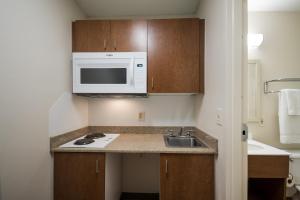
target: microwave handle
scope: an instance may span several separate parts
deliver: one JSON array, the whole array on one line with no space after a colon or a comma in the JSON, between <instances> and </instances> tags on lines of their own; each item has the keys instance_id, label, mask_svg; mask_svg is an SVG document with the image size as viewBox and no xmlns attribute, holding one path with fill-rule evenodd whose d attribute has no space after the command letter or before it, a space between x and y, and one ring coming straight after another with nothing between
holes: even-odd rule
<instances>
[{"instance_id":1,"label":"microwave handle","mask_svg":"<svg viewBox=\"0 0 300 200\"><path fill-rule=\"evenodd\" d=\"M133 65L132 70L132 72L131 85L134 85L134 81L135 69L135 63L133 63L132 67Z\"/></svg>"}]
</instances>

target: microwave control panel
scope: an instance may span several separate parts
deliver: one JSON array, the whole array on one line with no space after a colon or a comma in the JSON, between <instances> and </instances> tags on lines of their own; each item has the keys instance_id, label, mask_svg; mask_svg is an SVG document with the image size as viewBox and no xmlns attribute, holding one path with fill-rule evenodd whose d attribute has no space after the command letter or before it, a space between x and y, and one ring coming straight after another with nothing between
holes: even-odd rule
<instances>
[{"instance_id":1,"label":"microwave control panel","mask_svg":"<svg viewBox=\"0 0 300 200\"><path fill-rule=\"evenodd\" d=\"M147 88L147 66L146 59L142 59L136 58L134 61L134 82L135 88Z\"/></svg>"}]
</instances>

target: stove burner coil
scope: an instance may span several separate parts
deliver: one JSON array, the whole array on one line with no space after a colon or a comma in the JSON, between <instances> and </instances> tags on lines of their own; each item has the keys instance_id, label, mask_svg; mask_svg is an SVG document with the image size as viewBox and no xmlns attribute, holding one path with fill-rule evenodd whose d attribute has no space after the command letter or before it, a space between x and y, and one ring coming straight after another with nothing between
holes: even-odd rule
<instances>
[{"instance_id":1,"label":"stove burner coil","mask_svg":"<svg viewBox=\"0 0 300 200\"><path fill-rule=\"evenodd\" d=\"M96 133L92 133L85 136L86 139L96 139L105 137L105 134L100 132Z\"/></svg>"},{"instance_id":2,"label":"stove burner coil","mask_svg":"<svg viewBox=\"0 0 300 200\"><path fill-rule=\"evenodd\" d=\"M85 139L80 139L75 141L74 144L77 145L86 145L94 142L94 140L89 138L83 138Z\"/></svg>"}]
</instances>

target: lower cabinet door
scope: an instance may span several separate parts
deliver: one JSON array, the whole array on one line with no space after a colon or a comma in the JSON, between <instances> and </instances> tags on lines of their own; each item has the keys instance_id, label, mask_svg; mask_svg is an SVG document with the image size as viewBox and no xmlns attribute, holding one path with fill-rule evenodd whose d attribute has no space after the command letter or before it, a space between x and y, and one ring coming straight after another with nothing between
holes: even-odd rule
<instances>
[{"instance_id":1,"label":"lower cabinet door","mask_svg":"<svg viewBox=\"0 0 300 200\"><path fill-rule=\"evenodd\" d=\"M178 154L161 154L160 159L160 200L214 200L214 155Z\"/></svg>"},{"instance_id":2,"label":"lower cabinet door","mask_svg":"<svg viewBox=\"0 0 300 200\"><path fill-rule=\"evenodd\" d=\"M105 200L105 153L54 153L54 200Z\"/></svg>"}]
</instances>

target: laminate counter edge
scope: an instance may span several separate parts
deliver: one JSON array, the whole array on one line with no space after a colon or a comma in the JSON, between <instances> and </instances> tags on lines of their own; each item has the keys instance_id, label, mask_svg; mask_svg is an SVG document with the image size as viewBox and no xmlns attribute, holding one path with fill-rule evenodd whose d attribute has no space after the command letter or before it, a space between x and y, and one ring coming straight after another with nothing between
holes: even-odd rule
<instances>
[{"instance_id":1,"label":"laminate counter edge","mask_svg":"<svg viewBox=\"0 0 300 200\"><path fill-rule=\"evenodd\" d=\"M186 130L193 129L196 137L208 147L206 148L170 148L165 146L163 139L163 135L170 129L175 131L179 131L180 127L169 127L147 126L89 126L91 127L86 127L57 136L50 138L50 148L52 153L55 152L104 152L127 153L180 153L203 154L218 154L218 141L214 138L206 133L194 127L185 127ZM59 146L65 143L80 137L87 134L93 132L104 132L117 133L121 135L118 138L106 147L101 149L96 148L59 148Z\"/></svg>"}]
</instances>

